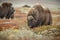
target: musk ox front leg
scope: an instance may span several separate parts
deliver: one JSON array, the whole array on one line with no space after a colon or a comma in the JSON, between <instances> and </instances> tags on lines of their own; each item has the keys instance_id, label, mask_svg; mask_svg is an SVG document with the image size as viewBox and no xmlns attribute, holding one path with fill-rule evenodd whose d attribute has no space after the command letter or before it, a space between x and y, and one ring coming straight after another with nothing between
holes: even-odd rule
<instances>
[{"instance_id":1,"label":"musk ox front leg","mask_svg":"<svg viewBox=\"0 0 60 40\"><path fill-rule=\"evenodd\" d=\"M11 13L11 14L10 18L13 19L14 19L14 12L15 12L14 8L12 8Z\"/></svg>"}]
</instances>

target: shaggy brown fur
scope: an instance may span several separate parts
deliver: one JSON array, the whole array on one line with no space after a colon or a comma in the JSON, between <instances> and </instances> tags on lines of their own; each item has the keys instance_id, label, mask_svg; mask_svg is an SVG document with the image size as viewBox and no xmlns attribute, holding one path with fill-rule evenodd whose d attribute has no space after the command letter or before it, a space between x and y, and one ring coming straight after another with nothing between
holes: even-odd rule
<instances>
[{"instance_id":1,"label":"shaggy brown fur","mask_svg":"<svg viewBox=\"0 0 60 40\"><path fill-rule=\"evenodd\" d=\"M40 5L34 5L33 7L29 12L27 18L28 22L28 26L33 27L31 28L44 25L50 25L52 23L51 14L49 9L45 9ZM34 8L34 9L33 10L33 8Z\"/></svg>"},{"instance_id":2,"label":"shaggy brown fur","mask_svg":"<svg viewBox=\"0 0 60 40\"><path fill-rule=\"evenodd\" d=\"M52 24L52 18L51 13L49 9L50 8L44 8L45 14L45 16L46 20L44 24L47 25L47 24L50 25Z\"/></svg>"},{"instance_id":3,"label":"shaggy brown fur","mask_svg":"<svg viewBox=\"0 0 60 40\"><path fill-rule=\"evenodd\" d=\"M11 3L9 3L5 2L7 3L2 3L2 5L0 7L0 18L3 19L5 17L7 19L11 18L11 16L14 15L14 8L13 8ZM13 19L14 17L15 16L12 17Z\"/></svg>"}]
</instances>

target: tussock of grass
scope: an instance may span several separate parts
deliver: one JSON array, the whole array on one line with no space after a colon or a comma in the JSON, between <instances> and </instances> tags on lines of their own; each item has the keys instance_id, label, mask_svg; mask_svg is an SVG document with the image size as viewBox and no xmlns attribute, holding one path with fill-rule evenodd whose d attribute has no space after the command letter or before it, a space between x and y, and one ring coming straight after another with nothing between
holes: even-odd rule
<instances>
[{"instance_id":1,"label":"tussock of grass","mask_svg":"<svg viewBox=\"0 0 60 40\"><path fill-rule=\"evenodd\" d=\"M15 29L16 30L9 30L1 31L0 34L0 40L40 40L40 39L39 35L36 34L30 30L23 29L19 30Z\"/></svg>"},{"instance_id":2,"label":"tussock of grass","mask_svg":"<svg viewBox=\"0 0 60 40\"><path fill-rule=\"evenodd\" d=\"M51 40L52 39L52 37L54 38L54 36L51 36L51 35L56 35L56 32L53 33L52 31L50 31L48 32L48 30L53 29L54 32L56 27L56 29L60 29L60 26L42 26L42 27L37 27L32 29L24 29L24 28L23 29L8 29L3 31L0 31L0 40ZM57 32L58 33L58 31ZM47 30L47 31L46 31ZM51 34L52 33L52 34Z\"/></svg>"}]
</instances>

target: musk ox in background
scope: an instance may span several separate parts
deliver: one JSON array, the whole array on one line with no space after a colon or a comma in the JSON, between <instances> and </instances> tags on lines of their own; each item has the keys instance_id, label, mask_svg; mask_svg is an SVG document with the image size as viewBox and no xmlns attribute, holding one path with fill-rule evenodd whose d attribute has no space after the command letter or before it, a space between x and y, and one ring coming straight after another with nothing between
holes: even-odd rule
<instances>
[{"instance_id":1,"label":"musk ox in background","mask_svg":"<svg viewBox=\"0 0 60 40\"><path fill-rule=\"evenodd\" d=\"M47 7L46 9L44 8L40 5L34 5L32 9L31 7L31 9L28 13L27 19L28 23L28 26L32 27L31 28L44 25L51 25L52 23L52 19L51 14L49 9Z\"/></svg>"},{"instance_id":2,"label":"musk ox in background","mask_svg":"<svg viewBox=\"0 0 60 40\"><path fill-rule=\"evenodd\" d=\"M2 3L2 5L0 7L0 17L2 20L5 16L6 19L12 18L13 20L14 16L14 8L13 8L11 3L4 2L6 3Z\"/></svg>"}]
</instances>

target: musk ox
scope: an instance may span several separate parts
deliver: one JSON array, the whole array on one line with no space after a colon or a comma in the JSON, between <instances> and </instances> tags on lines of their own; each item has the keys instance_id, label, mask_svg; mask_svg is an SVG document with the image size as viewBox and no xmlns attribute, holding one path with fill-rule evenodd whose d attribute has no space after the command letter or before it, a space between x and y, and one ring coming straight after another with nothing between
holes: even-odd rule
<instances>
[{"instance_id":1,"label":"musk ox","mask_svg":"<svg viewBox=\"0 0 60 40\"><path fill-rule=\"evenodd\" d=\"M12 18L13 20L14 16L14 8L13 8L11 3L9 3L5 2L7 3L2 3L2 5L0 7L0 17L2 20L5 16L6 19Z\"/></svg>"},{"instance_id":2,"label":"musk ox","mask_svg":"<svg viewBox=\"0 0 60 40\"><path fill-rule=\"evenodd\" d=\"M45 9L40 5L34 5L33 8L32 7L28 13L27 18L28 23L27 21L28 25L28 26L32 27L31 28L44 25L51 25L52 21L52 19L50 11L47 7L47 9Z\"/></svg>"}]
</instances>

